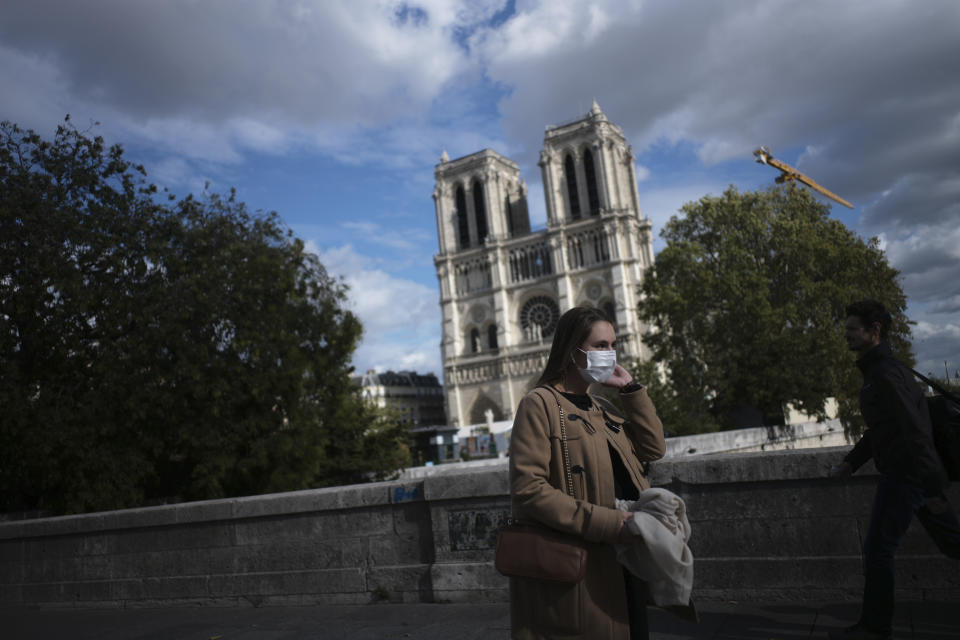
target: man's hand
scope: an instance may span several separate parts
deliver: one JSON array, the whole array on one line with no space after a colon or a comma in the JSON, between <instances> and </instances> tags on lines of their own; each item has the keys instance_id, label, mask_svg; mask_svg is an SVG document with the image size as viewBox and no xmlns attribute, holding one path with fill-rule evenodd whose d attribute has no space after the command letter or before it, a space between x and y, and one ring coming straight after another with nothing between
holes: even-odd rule
<instances>
[{"instance_id":1,"label":"man's hand","mask_svg":"<svg viewBox=\"0 0 960 640\"><path fill-rule=\"evenodd\" d=\"M831 467L828 475L832 478L842 478L849 477L852 473L852 466L848 462L844 461Z\"/></svg>"},{"instance_id":2,"label":"man's hand","mask_svg":"<svg viewBox=\"0 0 960 640\"><path fill-rule=\"evenodd\" d=\"M924 498L923 505L929 512L935 515L939 515L945 513L948 509L948 504L946 500L939 496L930 496Z\"/></svg>"}]
</instances>

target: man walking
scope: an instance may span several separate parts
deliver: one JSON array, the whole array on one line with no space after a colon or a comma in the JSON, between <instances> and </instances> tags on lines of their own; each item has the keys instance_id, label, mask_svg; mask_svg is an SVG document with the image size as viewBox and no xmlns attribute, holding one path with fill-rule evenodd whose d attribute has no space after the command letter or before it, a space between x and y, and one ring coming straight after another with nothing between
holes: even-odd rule
<instances>
[{"instance_id":1,"label":"man walking","mask_svg":"<svg viewBox=\"0 0 960 640\"><path fill-rule=\"evenodd\" d=\"M960 521L943 493L949 481L935 448L926 400L922 390L908 369L893 357L887 338L892 318L881 303L867 299L846 308L845 335L849 348L858 354L857 364L864 377L860 398L860 410L867 427L863 436L842 462L831 469L830 476L847 477L872 457L880 474L864 545L864 565L865 583L861 616L855 625L830 635L835 640L881 640L890 638L894 606L894 553L915 514L942 552L953 558L960 558Z\"/></svg>"}]
</instances>

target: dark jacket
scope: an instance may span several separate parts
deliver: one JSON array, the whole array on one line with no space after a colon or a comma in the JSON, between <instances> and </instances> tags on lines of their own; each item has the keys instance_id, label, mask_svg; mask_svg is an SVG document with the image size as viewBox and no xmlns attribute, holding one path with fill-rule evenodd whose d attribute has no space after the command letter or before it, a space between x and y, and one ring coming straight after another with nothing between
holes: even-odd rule
<instances>
[{"instance_id":1,"label":"dark jacket","mask_svg":"<svg viewBox=\"0 0 960 640\"><path fill-rule=\"evenodd\" d=\"M924 490L925 495L937 495L947 486L947 477L934 445L927 403L923 391L909 370L894 357L888 342L882 342L856 361L863 374L864 381L860 396L860 409L867 426L866 432L845 459L855 471L872 457L878 470Z\"/></svg>"}]
</instances>

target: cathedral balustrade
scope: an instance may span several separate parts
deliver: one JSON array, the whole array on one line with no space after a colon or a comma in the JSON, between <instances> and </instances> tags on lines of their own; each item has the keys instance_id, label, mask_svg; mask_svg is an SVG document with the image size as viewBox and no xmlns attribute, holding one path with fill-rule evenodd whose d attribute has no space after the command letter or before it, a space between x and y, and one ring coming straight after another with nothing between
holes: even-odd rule
<instances>
[{"instance_id":1,"label":"cathedral balustrade","mask_svg":"<svg viewBox=\"0 0 960 640\"><path fill-rule=\"evenodd\" d=\"M608 262L610 258L610 244L607 232L602 228L593 228L577 233L568 234L566 244L568 265L571 270L585 268Z\"/></svg>"},{"instance_id":2,"label":"cathedral balustrade","mask_svg":"<svg viewBox=\"0 0 960 640\"><path fill-rule=\"evenodd\" d=\"M513 356L505 360L504 365L504 369L507 374L513 376L538 374L542 372L545 366L549 351L544 351L524 354Z\"/></svg>"},{"instance_id":3,"label":"cathedral balustrade","mask_svg":"<svg viewBox=\"0 0 960 640\"><path fill-rule=\"evenodd\" d=\"M487 362L478 364L459 366L453 373L453 378L457 384L465 384L482 382L501 377L502 369L500 362Z\"/></svg>"},{"instance_id":4,"label":"cathedral balustrade","mask_svg":"<svg viewBox=\"0 0 960 640\"><path fill-rule=\"evenodd\" d=\"M479 383L502 378L506 376L524 376L537 374L541 372L545 366L549 351L544 350L534 352L511 355L493 362L483 362L458 366L454 369L448 369L448 376L457 384Z\"/></svg>"},{"instance_id":5,"label":"cathedral balustrade","mask_svg":"<svg viewBox=\"0 0 960 640\"><path fill-rule=\"evenodd\" d=\"M454 263L455 285L457 295L464 295L492 289L492 269L490 261L486 256L481 256Z\"/></svg>"},{"instance_id":6,"label":"cathedral balustrade","mask_svg":"<svg viewBox=\"0 0 960 640\"><path fill-rule=\"evenodd\" d=\"M541 238L534 242L515 247L508 250L509 280L511 284L537 279L554 274L554 269L550 246L546 239Z\"/></svg>"}]
</instances>

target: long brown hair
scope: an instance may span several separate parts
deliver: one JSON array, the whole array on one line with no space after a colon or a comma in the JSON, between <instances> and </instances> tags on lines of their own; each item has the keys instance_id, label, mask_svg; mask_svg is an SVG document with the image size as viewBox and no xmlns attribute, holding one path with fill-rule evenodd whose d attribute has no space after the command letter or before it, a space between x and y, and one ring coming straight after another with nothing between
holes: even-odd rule
<instances>
[{"instance_id":1,"label":"long brown hair","mask_svg":"<svg viewBox=\"0 0 960 640\"><path fill-rule=\"evenodd\" d=\"M572 354L588 338L594 324L599 321L612 323L602 310L592 307L573 307L562 315L558 322L553 338L551 350L547 363L536 385L555 384L563 380L567 368L571 363Z\"/></svg>"}]
</instances>

